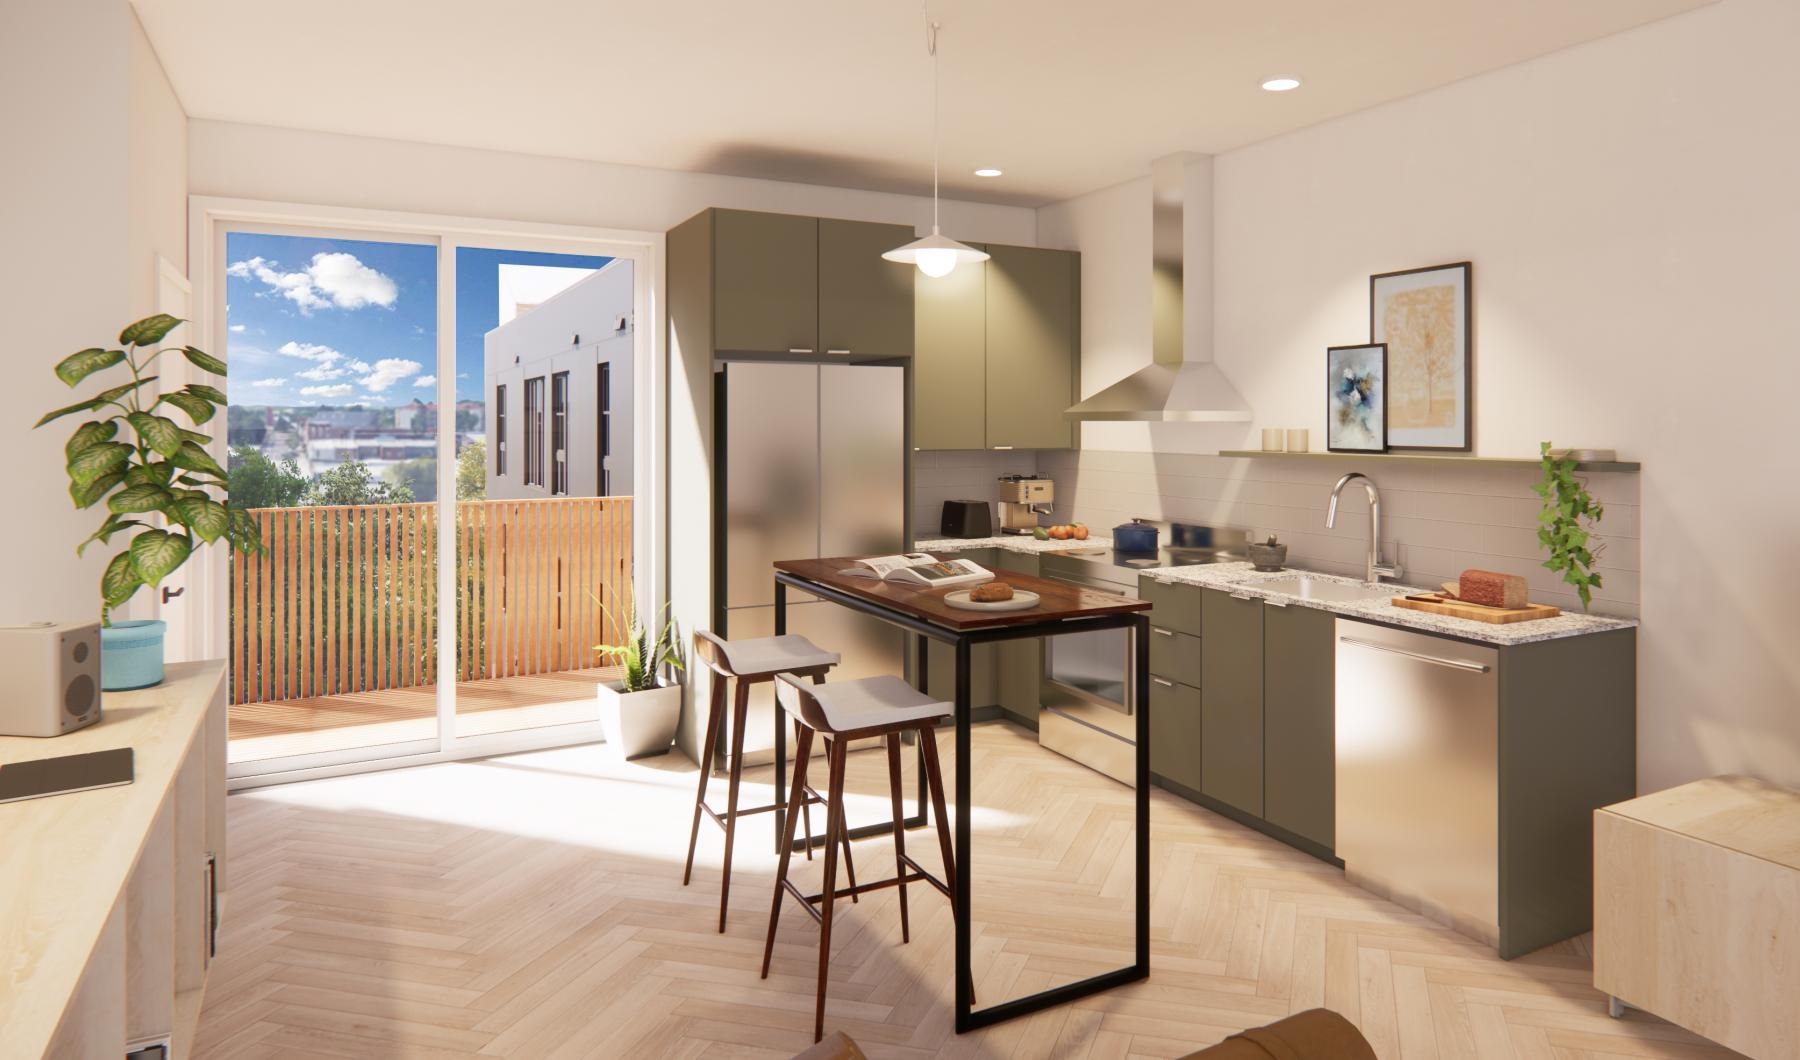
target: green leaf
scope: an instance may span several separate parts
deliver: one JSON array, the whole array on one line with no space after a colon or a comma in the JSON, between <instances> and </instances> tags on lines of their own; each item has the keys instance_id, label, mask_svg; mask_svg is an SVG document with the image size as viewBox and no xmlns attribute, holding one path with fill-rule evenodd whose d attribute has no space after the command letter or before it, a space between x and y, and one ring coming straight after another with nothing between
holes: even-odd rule
<instances>
[{"instance_id":1,"label":"green leaf","mask_svg":"<svg viewBox=\"0 0 1800 1060\"><path fill-rule=\"evenodd\" d=\"M174 472L174 465L165 461L152 461L144 464L135 464L125 471L124 480L127 485L149 484L168 487Z\"/></svg>"},{"instance_id":2,"label":"green leaf","mask_svg":"<svg viewBox=\"0 0 1800 1060\"><path fill-rule=\"evenodd\" d=\"M185 390L161 396L159 403L167 403L185 412L195 425L204 423L211 419L215 412L214 404L203 397L187 392Z\"/></svg>"},{"instance_id":3,"label":"green leaf","mask_svg":"<svg viewBox=\"0 0 1800 1060\"><path fill-rule=\"evenodd\" d=\"M125 351L116 349L110 350L95 347L82 350L65 358L54 367L55 375L71 388L92 373L115 365L125 360Z\"/></svg>"},{"instance_id":4,"label":"green leaf","mask_svg":"<svg viewBox=\"0 0 1800 1060\"><path fill-rule=\"evenodd\" d=\"M65 447L65 457L71 461L82 451L112 439L117 434L117 422L111 419L100 421L90 421L82 424L70 438Z\"/></svg>"},{"instance_id":5,"label":"green leaf","mask_svg":"<svg viewBox=\"0 0 1800 1060\"><path fill-rule=\"evenodd\" d=\"M129 552L121 552L110 561L102 577L101 584L103 600L109 607L121 605L131 597L143 582L131 560Z\"/></svg>"},{"instance_id":6,"label":"green leaf","mask_svg":"<svg viewBox=\"0 0 1800 1060\"><path fill-rule=\"evenodd\" d=\"M96 503L123 480L125 474L113 471L85 484L72 481L68 489L77 509L86 509Z\"/></svg>"},{"instance_id":7,"label":"green leaf","mask_svg":"<svg viewBox=\"0 0 1800 1060\"><path fill-rule=\"evenodd\" d=\"M86 547L96 541L103 543L109 543L111 536L129 527L149 525L138 520L122 519L115 515L109 517L96 532L78 546L77 551L78 556L84 552Z\"/></svg>"},{"instance_id":8,"label":"green leaf","mask_svg":"<svg viewBox=\"0 0 1800 1060\"><path fill-rule=\"evenodd\" d=\"M67 463L67 472L73 482L85 485L104 475L123 471L134 451L131 446L118 442L104 442L81 450Z\"/></svg>"},{"instance_id":9,"label":"green leaf","mask_svg":"<svg viewBox=\"0 0 1800 1060\"><path fill-rule=\"evenodd\" d=\"M131 486L112 497L107 504L113 513L125 514L160 511L173 502L174 498L169 492L161 487L149 484L141 484Z\"/></svg>"},{"instance_id":10,"label":"green leaf","mask_svg":"<svg viewBox=\"0 0 1800 1060\"><path fill-rule=\"evenodd\" d=\"M190 383L184 389L196 396L220 406L225 406L228 402L227 394L209 385L198 383ZM223 366L221 366L219 374L223 374Z\"/></svg>"},{"instance_id":11,"label":"green leaf","mask_svg":"<svg viewBox=\"0 0 1800 1060\"><path fill-rule=\"evenodd\" d=\"M158 376L149 376L103 391L93 399L96 406L105 403L114 402L140 388L157 380Z\"/></svg>"},{"instance_id":12,"label":"green leaf","mask_svg":"<svg viewBox=\"0 0 1800 1060\"><path fill-rule=\"evenodd\" d=\"M140 578L147 584L154 586L185 562L192 550L191 540L184 535L155 530L148 530L139 534L132 540L129 550L131 562Z\"/></svg>"},{"instance_id":13,"label":"green leaf","mask_svg":"<svg viewBox=\"0 0 1800 1060\"><path fill-rule=\"evenodd\" d=\"M205 371L216 375L223 376L227 375L227 367L225 362L190 345L183 348L183 353L191 363ZM222 396L219 403L223 403Z\"/></svg>"},{"instance_id":14,"label":"green leaf","mask_svg":"<svg viewBox=\"0 0 1800 1060\"><path fill-rule=\"evenodd\" d=\"M35 429L64 416L78 412L89 411L104 403L101 398L97 397L61 408L46 414L39 419L34 426Z\"/></svg>"},{"instance_id":15,"label":"green leaf","mask_svg":"<svg viewBox=\"0 0 1800 1060\"><path fill-rule=\"evenodd\" d=\"M206 543L211 543L227 533L230 526L230 518L225 506L213 500L201 496L178 498L173 507L181 522L188 526Z\"/></svg>"},{"instance_id":16,"label":"green leaf","mask_svg":"<svg viewBox=\"0 0 1800 1060\"><path fill-rule=\"evenodd\" d=\"M121 344L141 346L158 342L184 321L169 314L159 313L144 318L126 327L118 337Z\"/></svg>"},{"instance_id":17,"label":"green leaf","mask_svg":"<svg viewBox=\"0 0 1800 1060\"><path fill-rule=\"evenodd\" d=\"M142 442L164 457L170 457L180 450L184 440L184 432L173 420L143 412L129 414L127 418Z\"/></svg>"},{"instance_id":18,"label":"green leaf","mask_svg":"<svg viewBox=\"0 0 1800 1060\"><path fill-rule=\"evenodd\" d=\"M169 458L176 466L187 470L204 472L226 479L226 471L203 449L192 441L183 441L180 449Z\"/></svg>"},{"instance_id":19,"label":"green leaf","mask_svg":"<svg viewBox=\"0 0 1800 1060\"><path fill-rule=\"evenodd\" d=\"M185 440L190 441L199 446L203 447L213 441L212 436L205 434L187 430L182 430L181 435Z\"/></svg>"},{"instance_id":20,"label":"green leaf","mask_svg":"<svg viewBox=\"0 0 1800 1060\"><path fill-rule=\"evenodd\" d=\"M247 553L259 554L265 551L257 523L245 510L228 508L231 524L227 537L234 547Z\"/></svg>"}]
</instances>

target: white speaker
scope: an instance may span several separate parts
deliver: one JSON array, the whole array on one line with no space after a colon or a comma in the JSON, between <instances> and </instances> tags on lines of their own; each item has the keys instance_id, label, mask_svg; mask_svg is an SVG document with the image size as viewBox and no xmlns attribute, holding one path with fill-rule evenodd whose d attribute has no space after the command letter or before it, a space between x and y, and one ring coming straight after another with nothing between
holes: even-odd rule
<instances>
[{"instance_id":1,"label":"white speaker","mask_svg":"<svg viewBox=\"0 0 1800 1060\"><path fill-rule=\"evenodd\" d=\"M101 651L99 623L36 623L0 627L0 736L53 737L91 724L101 719Z\"/></svg>"}]
</instances>

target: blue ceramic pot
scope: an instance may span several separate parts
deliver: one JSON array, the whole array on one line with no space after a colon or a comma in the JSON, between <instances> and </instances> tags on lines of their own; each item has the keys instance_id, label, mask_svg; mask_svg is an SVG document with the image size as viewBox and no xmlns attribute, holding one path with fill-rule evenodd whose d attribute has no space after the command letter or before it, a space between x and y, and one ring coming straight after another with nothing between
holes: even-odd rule
<instances>
[{"instance_id":1,"label":"blue ceramic pot","mask_svg":"<svg viewBox=\"0 0 1800 1060\"><path fill-rule=\"evenodd\" d=\"M102 688L106 691L121 691L149 687L160 683L164 677L164 640L167 624L163 620L121 621L101 629L102 655Z\"/></svg>"}]
</instances>

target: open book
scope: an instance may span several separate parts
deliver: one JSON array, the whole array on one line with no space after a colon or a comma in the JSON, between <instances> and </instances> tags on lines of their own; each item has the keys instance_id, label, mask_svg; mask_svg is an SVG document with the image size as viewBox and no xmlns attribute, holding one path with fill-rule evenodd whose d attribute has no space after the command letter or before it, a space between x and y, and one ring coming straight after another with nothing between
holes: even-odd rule
<instances>
[{"instance_id":1,"label":"open book","mask_svg":"<svg viewBox=\"0 0 1800 1060\"><path fill-rule=\"evenodd\" d=\"M989 581L994 577L993 573L970 560L957 558L939 560L928 554L912 553L858 560L855 565L840 572L846 575L935 587L949 586Z\"/></svg>"}]
</instances>

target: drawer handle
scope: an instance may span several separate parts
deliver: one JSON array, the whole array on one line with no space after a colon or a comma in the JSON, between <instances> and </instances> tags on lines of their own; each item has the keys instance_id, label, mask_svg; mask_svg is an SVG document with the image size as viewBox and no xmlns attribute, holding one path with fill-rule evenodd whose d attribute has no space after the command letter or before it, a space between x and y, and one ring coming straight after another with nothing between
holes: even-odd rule
<instances>
[{"instance_id":1,"label":"drawer handle","mask_svg":"<svg viewBox=\"0 0 1800 1060\"><path fill-rule=\"evenodd\" d=\"M1419 661L1435 665L1477 673L1488 673L1490 666L1463 660L1440 657L1411 651L1364 639L1348 636L1340 636L1339 641L1343 643L1399 655Z\"/></svg>"},{"instance_id":2,"label":"drawer handle","mask_svg":"<svg viewBox=\"0 0 1800 1060\"><path fill-rule=\"evenodd\" d=\"M829 355L842 356L846 356L850 354L851 350L847 348L841 349L827 349L826 352Z\"/></svg>"},{"instance_id":3,"label":"drawer handle","mask_svg":"<svg viewBox=\"0 0 1800 1060\"><path fill-rule=\"evenodd\" d=\"M1174 686L1174 682L1160 677L1152 676L1151 680L1156 684L1172 689Z\"/></svg>"},{"instance_id":4,"label":"drawer handle","mask_svg":"<svg viewBox=\"0 0 1800 1060\"><path fill-rule=\"evenodd\" d=\"M808 355L814 352L813 348L800 348L797 347L786 350L791 355Z\"/></svg>"},{"instance_id":5,"label":"drawer handle","mask_svg":"<svg viewBox=\"0 0 1800 1060\"><path fill-rule=\"evenodd\" d=\"M1173 638L1175 635L1173 631L1168 630L1157 627L1151 627L1153 633L1161 636Z\"/></svg>"},{"instance_id":6,"label":"drawer handle","mask_svg":"<svg viewBox=\"0 0 1800 1060\"><path fill-rule=\"evenodd\" d=\"M1246 591L1239 590L1230 592L1230 597L1235 600L1244 601L1249 601L1255 599L1253 595Z\"/></svg>"}]
</instances>

